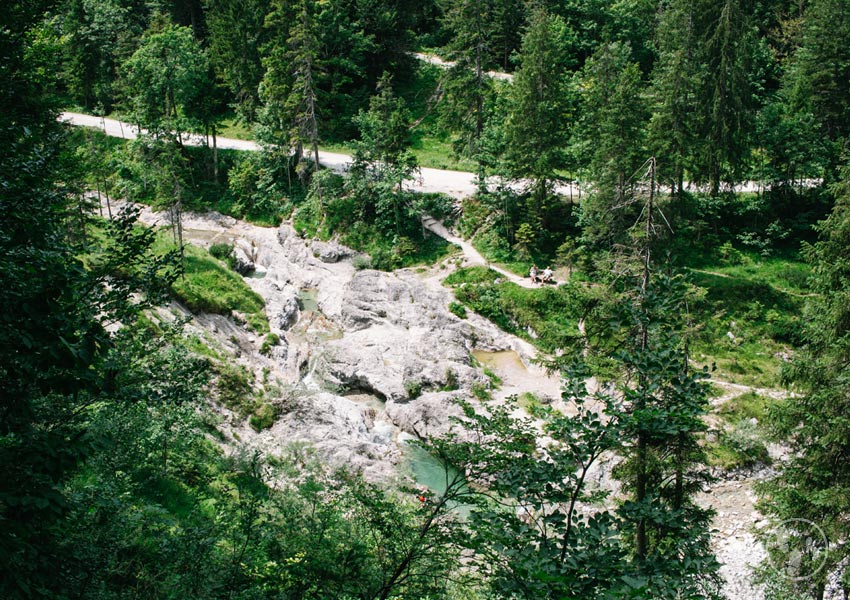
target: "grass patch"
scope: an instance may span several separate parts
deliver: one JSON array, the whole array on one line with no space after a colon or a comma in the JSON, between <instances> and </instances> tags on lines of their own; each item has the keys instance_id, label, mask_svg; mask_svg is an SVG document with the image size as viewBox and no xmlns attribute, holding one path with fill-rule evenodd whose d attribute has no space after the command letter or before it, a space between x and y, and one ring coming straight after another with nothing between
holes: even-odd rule
<instances>
[{"instance_id":1,"label":"grass patch","mask_svg":"<svg viewBox=\"0 0 850 600\"><path fill-rule=\"evenodd\" d=\"M483 384L479 383L473 383L471 390L472 394L475 398L481 402L486 402L492 399L492 394L488 387Z\"/></svg>"},{"instance_id":2,"label":"grass patch","mask_svg":"<svg viewBox=\"0 0 850 600\"><path fill-rule=\"evenodd\" d=\"M766 417L771 400L754 392L747 392L730 399L719 407L716 412L725 424L724 428L716 433L716 438L708 443L706 447L711 464L726 470L755 466L761 464L769 465L771 461L765 442L766 436L761 424Z\"/></svg>"},{"instance_id":3,"label":"grass patch","mask_svg":"<svg viewBox=\"0 0 850 600\"><path fill-rule=\"evenodd\" d=\"M729 400L721 405L717 410L717 414L727 421L732 423L747 419L754 419L759 422L763 422L766 416L770 406L771 400L754 392L747 392Z\"/></svg>"},{"instance_id":4,"label":"grass patch","mask_svg":"<svg viewBox=\"0 0 850 600\"><path fill-rule=\"evenodd\" d=\"M537 396L530 392L524 392L517 397L517 404L529 414L532 415L538 414L543 407L543 404Z\"/></svg>"},{"instance_id":5,"label":"grass patch","mask_svg":"<svg viewBox=\"0 0 850 600\"><path fill-rule=\"evenodd\" d=\"M247 285L241 277L228 269L225 264L211 256L206 250L187 243L184 247L184 275L173 284L172 289L174 296L192 311L219 314L229 316L242 315L249 328L259 334L269 333L269 326L263 299ZM162 231L158 236L155 247L158 252L163 253L173 248L170 233Z\"/></svg>"},{"instance_id":6,"label":"grass patch","mask_svg":"<svg viewBox=\"0 0 850 600\"><path fill-rule=\"evenodd\" d=\"M587 290L577 285L563 285L558 287L524 288L509 281L497 284L489 283L459 287L454 291L457 300L493 322L505 331L525 339L544 351L553 353L558 349L572 348L579 336L577 323L589 299Z\"/></svg>"},{"instance_id":7,"label":"grass patch","mask_svg":"<svg viewBox=\"0 0 850 600\"><path fill-rule=\"evenodd\" d=\"M249 126L238 121L235 115L230 115L220 122L217 133L219 137L244 140L254 140L253 129Z\"/></svg>"},{"instance_id":8,"label":"grass patch","mask_svg":"<svg viewBox=\"0 0 850 600\"><path fill-rule=\"evenodd\" d=\"M717 364L716 376L732 382L767 387L777 387L783 356L787 356L800 341L802 324L799 316L803 306L808 267L801 262L775 258L759 259L755 257L745 265L719 266L691 271L693 283L706 290L705 296L695 307L694 321L700 324L694 346L694 359L699 364Z\"/></svg>"},{"instance_id":9,"label":"grass patch","mask_svg":"<svg viewBox=\"0 0 850 600\"><path fill-rule=\"evenodd\" d=\"M484 366L482 370L483 374L489 379L491 388L496 389L500 388L503 382L502 380L493 370L486 366Z\"/></svg>"},{"instance_id":10,"label":"grass patch","mask_svg":"<svg viewBox=\"0 0 850 600\"><path fill-rule=\"evenodd\" d=\"M725 430L718 432L717 439L707 444L706 449L710 465L719 467L725 470L750 467L763 464L768 466L772 462L764 442L764 438L757 425L748 419L744 419L737 422Z\"/></svg>"},{"instance_id":11,"label":"grass patch","mask_svg":"<svg viewBox=\"0 0 850 600\"><path fill-rule=\"evenodd\" d=\"M278 416L278 410L272 405L263 401L249 419L249 425L257 432L259 432L269 428L273 425Z\"/></svg>"},{"instance_id":12,"label":"grass patch","mask_svg":"<svg viewBox=\"0 0 850 600\"><path fill-rule=\"evenodd\" d=\"M260 353L266 356L270 355L272 348L276 346L280 343L280 338L278 334L272 333L268 333L266 336L260 349Z\"/></svg>"},{"instance_id":13,"label":"grass patch","mask_svg":"<svg viewBox=\"0 0 850 600\"><path fill-rule=\"evenodd\" d=\"M446 285L453 286L458 286L464 284L490 284L502 277L499 273L489 268L480 266L473 266L459 269L447 276L443 281Z\"/></svg>"}]
</instances>

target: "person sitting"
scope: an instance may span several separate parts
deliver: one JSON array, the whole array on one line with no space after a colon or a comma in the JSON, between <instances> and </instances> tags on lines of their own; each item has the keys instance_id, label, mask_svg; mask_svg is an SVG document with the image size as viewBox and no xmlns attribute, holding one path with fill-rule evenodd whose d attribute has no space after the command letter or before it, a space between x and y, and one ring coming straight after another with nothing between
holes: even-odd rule
<instances>
[{"instance_id":1,"label":"person sitting","mask_svg":"<svg viewBox=\"0 0 850 600\"><path fill-rule=\"evenodd\" d=\"M541 281L544 283L550 283L554 281L553 276L553 272L549 266L542 273Z\"/></svg>"},{"instance_id":2,"label":"person sitting","mask_svg":"<svg viewBox=\"0 0 850 600\"><path fill-rule=\"evenodd\" d=\"M539 283L540 281L539 276L539 272L537 267L535 263L531 268L530 271L530 276L532 283Z\"/></svg>"}]
</instances>

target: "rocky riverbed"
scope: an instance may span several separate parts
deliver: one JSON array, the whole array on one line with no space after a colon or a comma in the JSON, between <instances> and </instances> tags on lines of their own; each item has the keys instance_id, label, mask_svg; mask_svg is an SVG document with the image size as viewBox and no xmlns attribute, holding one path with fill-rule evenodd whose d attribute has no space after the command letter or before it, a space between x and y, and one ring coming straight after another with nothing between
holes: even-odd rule
<instances>
[{"instance_id":1,"label":"rocky riverbed","mask_svg":"<svg viewBox=\"0 0 850 600\"><path fill-rule=\"evenodd\" d=\"M405 441L413 437L424 438L445 432L458 410L454 399L472 397L472 387L492 385L482 368L482 362L500 376L504 384L493 393L496 400L529 391L545 401L559 402L559 381L534 365L535 351L529 344L496 328L492 323L472 313L462 320L447 309L454 296L440 282L452 269L465 262L462 254L434 267L386 272L355 269L354 251L333 243L302 239L286 222L278 228L261 228L224 216L211 213L186 215L183 223L186 240L205 247L218 242L233 243L248 276L244 280L264 298L272 332L280 336L280 343L265 355L260 352L263 339L223 316L197 315L189 326L251 372L271 393L281 415L270 428L256 433L245 421L221 409L228 423L224 434L270 455L281 455L294 445L307 444L329 463L358 470L371 480L389 480L410 474L411 457ZM753 507L753 477L715 483L699 502L717 509L715 545L728 599L761 599L761 592L750 584L749 566L762 558L763 551L750 530L761 518ZM143 208L141 221L150 225L168 224L165 216ZM597 479L604 482L608 473L599 473Z\"/></svg>"}]
</instances>

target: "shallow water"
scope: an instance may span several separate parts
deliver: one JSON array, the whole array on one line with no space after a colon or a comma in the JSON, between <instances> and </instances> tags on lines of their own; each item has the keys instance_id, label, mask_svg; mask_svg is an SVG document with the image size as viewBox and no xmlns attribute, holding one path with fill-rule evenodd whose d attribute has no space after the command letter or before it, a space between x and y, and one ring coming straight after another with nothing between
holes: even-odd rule
<instances>
[{"instance_id":1,"label":"shallow water","mask_svg":"<svg viewBox=\"0 0 850 600\"><path fill-rule=\"evenodd\" d=\"M298 291L298 302L300 311L304 314L308 315L319 311L318 304L318 290L314 288L306 288Z\"/></svg>"},{"instance_id":2,"label":"shallow water","mask_svg":"<svg viewBox=\"0 0 850 600\"><path fill-rule=\"evenodd\" d=\"M404 452L404 461L403 466L411 475L417 484L431 490L435 495L439 496L445 493L449 483L459 474L458 470L450 466L446 467L435 457L426 450L412 441L414 437L403 434L399 434L398 441ZM463 517L469 516L472 506L458 503L448 503L449 507Z\"/></svg>"},{"instance_id":3,"label":"shallow water","mask_svg":"<svg viewBox=\"0 0 850 600\"><path fill-rule=\"evenodd\" d=\"M511 350L491 352L492 351L474 350L471 355L483 365L489 368L502 379L504 388L510 388L512 392L530 392L538 396L544 396L554 399L560 398L561 389L559 376L545 374L544 369L534 366L529 369L516 351Z\"/></svg>"}]
</instances>

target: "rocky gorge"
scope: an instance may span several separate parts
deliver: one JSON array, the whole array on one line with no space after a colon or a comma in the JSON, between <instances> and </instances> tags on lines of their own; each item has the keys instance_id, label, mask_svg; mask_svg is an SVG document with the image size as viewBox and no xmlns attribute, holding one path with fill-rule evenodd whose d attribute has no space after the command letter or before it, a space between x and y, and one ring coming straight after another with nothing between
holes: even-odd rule
<instances>
[{"instance_id":1,"label":"rocky gorge","mask_svg":"<svg viewBox=\"0 0 850 600\"><path fill-rule=\"evenodd\" d=\"M175 303L169 311L191 318L187 327L232 362L251 373L254 383L275 408L275 420L259 432L242 416L219 406L226 446L246 445L268 456L281 456L293 447L309 447L326 463L359 471L369 480L428 484L421 457L406 443L412 439L425 439L446 432L460 411L455 399L472 399L474 387L487 389L496 401L526 392L569 412L560 399L560 381L533 362L538 357L534 347L472 312L463 320L447 308L455 297L441 282L453 269L476 261L460 251L438 265L387 272L357 268L357 252L334 243L302 238L287 222L276 228L261 228L217 213L183 215L184 239L203 247L222 242L233 244L238 267L248 285L264 299L271 332L280 340L270 348L263 348L263 337L239 324L240 316L193 315ZM700 502L716 509L714 549L722 563L726 596L735 599L759 599L763 593L751 584L751 566L765 555L752 531L761 518L754 506L753 486L759 474L744 478L721 479L701 495ZM611 489L611 460L604 460L593 474L591 485ZM167 216L143 207L139 220L150 226L169 225ZM501 380L501 385L493 386L493 371Z\"/></svg>"}]
</instances>

